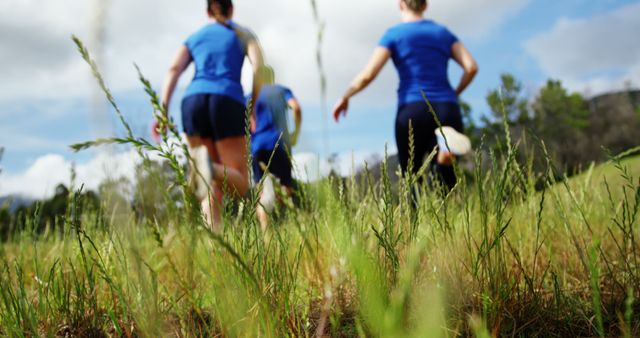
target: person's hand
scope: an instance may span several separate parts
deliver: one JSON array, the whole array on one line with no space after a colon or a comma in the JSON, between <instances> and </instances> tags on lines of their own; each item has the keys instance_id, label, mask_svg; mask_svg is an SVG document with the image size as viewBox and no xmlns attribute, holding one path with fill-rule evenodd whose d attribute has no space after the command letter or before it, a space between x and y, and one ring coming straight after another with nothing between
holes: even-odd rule
<instances>
[{"instance_id":1,"label":"person's hand","mask_svg":"<svg viewBox=\"0 0 640 338\"><path fill-rule=\"evenodd\" d=\"M347 110L348 112L349 103L349 99L344 97L342 97L336 104L334 107L333 112L333 116L335 121L338 122L340 117L340 115L346 116Z\"/></svg>"},{"instance_id":2,"label":"person's hand","mask_svg":"<svg viewBox=\"0 0 640 338\"><path fill-rule=\"evenodd\" d=\"M162 130L161 130L159 121L155 120L154 120L152 124L151 131L151 135L153 140L157 143L159 143L161 140Z\"/></svg>"},{"instance_id":3,"label":"person's hand","mask_svg":"<svg viewBox=\"0 0 640 338\"><path fill-rule=\"evenodd\" d=\"M160 143L169 131L169 130L173 130L174 126L171 117L165 118L159 112L154 112L154 119L151 128L151 134L152 138L155 142Z\"/></svg>"}]
</instances>

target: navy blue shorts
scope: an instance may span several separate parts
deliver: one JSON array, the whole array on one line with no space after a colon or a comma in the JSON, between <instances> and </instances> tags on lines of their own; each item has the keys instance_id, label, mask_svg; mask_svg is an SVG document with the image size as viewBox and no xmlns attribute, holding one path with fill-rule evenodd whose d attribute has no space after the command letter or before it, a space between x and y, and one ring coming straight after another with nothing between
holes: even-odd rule
<instances>
[{"instance_id":1,"label":"navy blue shorts","mask_svg":"<svg viewBox=\"0 0 640 338\"><path fill-rule=\"evenodd\" d=\"M212 94L198 94L185 97L182 102L182 120L184 132L189 136L197 136L210 139L217 141L228 138L237 137L245 135L246 120L245 109L244 105L227 96Z\"/></svg>"},{"instance_id":2,"label":"navy blue shorts","mask_svg":"<svg viewBox=\"0 0 640 338\"><path fill-rule=\"evenodd\" d=\"M268 171L280 180L280 184L287 187L293 187L292 168L292 163L287 153L281 145L273 153L273 157L270 164ZM264 175L263 166L259 164L262 163L267 166L272 155L272 151L257 151L253 156L252 162L254 177L254 181L258 184Z\"/></svg>"},{"instance_id":3,"label":"navy blue shorts","mask_svg":"<svg viewBox=\"0 0 640 338\"><path fill-rule=\"evenodd\" d=\"M399 159L403 174L408 170L410 156L409 141L409 120L413 129L414 143L413 172L417 173L422 166L424 157L430 153L438 143L434 131L438 126L430 111L426 102L416 102L400 106L397 114L395 130ZM442 125L452 127L459 132L463 132L463 123L459 104L452 102L430 102L433 109ZM455 182L455 174L451 166L440 166L435 164L431 164L431 170L440 175L446 185L452 187Z\"/></svg>"}]
</instances>

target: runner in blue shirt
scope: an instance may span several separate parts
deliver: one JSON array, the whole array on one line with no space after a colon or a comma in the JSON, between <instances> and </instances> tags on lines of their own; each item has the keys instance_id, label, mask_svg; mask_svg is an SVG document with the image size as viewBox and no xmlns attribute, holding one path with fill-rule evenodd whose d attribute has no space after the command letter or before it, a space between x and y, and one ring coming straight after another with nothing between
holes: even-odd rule
<instances>
[{"instance_id":1,"label":"runner in blue shirt","mask_svg":"<svg viewBox=\"0 0 640 338\"><path fill-rule=\"evenodd\" d=\"M234 8L231 0L207 0L208 23L189 37L177 52L164 82L162 93L162 104L168 108L179 77L192 62L195 67L195 75L184 96L182 103L182 122L189 146L193 148L203 146L207 148L211 162L213 196L203 202L203 211L215 228L222 222L219 209L223 194L222 187L224 183L231 191L224 191L238 197L244 195L249 189L245 129L246 124L244 95L241 83L241 71L246 55L254 68L253 93L257 96L261 90L259 76L263 63L262 51L254 35L247 29L232 21Z\"/></svg>"},{"instance_id":2,"label":"runner in blue shirt","mask_svg":"<svg viewBox=\"0 0 640 338\"><path fill-rule=\"evenodd\" d=\"M265 169L279 180L287 195L291 196L294 182L292 177L291 148L296 145L300 131L302 119L302 114L300 104L289 88L276 84L273 69L266 65L263 75L263 86L255 104L255 130L252 134L251 146L254 179L257 184L262 180L265 173ZM261 192L261 202L256 211L263 230L268 227L268 210L274 207L274 201L273 182L267 182ZM287 122L289 109L293 113L295 129L290 135Z\"/></svg>"},{"instance_id":3,"label":"runner in blue shirt","mask_svg":"<svg viewBox=\"0 0 640 338\"><path fill-rule=\"evenodd\" d=\"M458 102L458 97L472 81L478 71L477 63L461 42L445 27L431 20L424 19L423 15L428 6L426 0L400 0L399 4L403 22L388 29L381 39L367 66L355 79L344 95L335 105L333 115L336 121L347 112L350 98L364 89L374 80L388 60L392 59L399 75L398 106L395 131L400 163L404 174L409 169L409 123L413 126L414 143L415 147L412 168L415 173L421 168L424 157L432 151L437 144L434 130L438 127L422 95L424 93L443 126L450 126L459 132L463 131L462 119ZM452 166L453 155L440 150L437 163L431 167L450 189L456 182L455 174ZM451 58L462 67L464 72L457 87L452 89L448 79L448 63Z\"/></svg>"}]
</instances>

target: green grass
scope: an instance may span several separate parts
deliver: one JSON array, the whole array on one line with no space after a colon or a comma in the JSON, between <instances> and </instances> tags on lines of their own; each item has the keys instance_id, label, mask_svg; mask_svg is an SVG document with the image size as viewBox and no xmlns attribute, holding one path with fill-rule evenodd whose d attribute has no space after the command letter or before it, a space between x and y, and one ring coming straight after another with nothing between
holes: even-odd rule
<instances>
[{"instance_id":1,"label":"green grass","mask_svg":"<svg viewBox=\"0 0 640 338\"><path fill-rule=\"evenodd\" d=\"M602 185L605 181L614 186L622 186L625 182L625 178L621 174L620 169L616 164L615 160L603 165L594 165L581 174L571 178L571 188L580 189L580 185L590 184L592 186L597 187ZM640 177L640 156L635 156L633 157L627 157L619 161L620 165L627 168L629 175L635 177Z\"/></svg>"},{"instance_id":2,"label":"green grass","mask_svg":"<svg viewBox=\"0 0 640 338\"><path fill-rule=\"evenodd\" d=\"M198 337L202 336L257 337L314 336L358 337L553 336L636 336L640 334L639 310L640 288L638 211L640 207L640 156L597 166L565 182L556 182L549 173L531 173L515 162L515 146L503 157L491 155L493 166L482 168L479 157L470 179L462 179L452 192L444 196L409 176L394 188L386 176L380 181L332 178L299 187L299 206L273 216L271 229L262 234L255 218L256 191L233 208L224 208L225 229L221 234L213 233L202 220L185 175L172 152L136 137L128 130L127 137L80 144L77 149L107 143L133 144L143 157L149 152L160 152L176 172L176 182L150 181L150 186L175 186L181 194L160 193L153 200L157 210L165 210L162 218L153 213L112 212L107 203L95 211L87 208L77 192L69 197L70 206L57 231L39 234L32 231L40 216L36 213L0 247L0 336L91 337ZM158 112L158 118L174 132L147 80L140 77ZM76 41L98 78L99 73L80 42Z\"/></svg>"},{"instance_id":3,"label":"green grass","mask_svg":"<svg viewBox=\"0 0 640 338\"><path fill-rule=\"evenodd\" d=\"M624 230L626 208L622 188L624 180L607 190L605 182L614 182L622 176L614 164L606 164L570 181L567 185L558 184L545 191L528 193L512 180L513 172L503 165L490 172L478 172L476 183L463 183L445 199L422 188L415 216L401 187L396 192L380 182L371 187L349 180L345 182L329 180L302 187L303 207L274 220L274 227L263 236L256 223L242 212L226 217L234 220L221 236L212 233L200 222L189 221L184 212L177 212L162 220L119 215L110 216L94 210L78 216L73 212L82 201L72 200L63 235L38 236L27 231L19 233L2 246L0 333L7 336L105 335L116 336L311 336L319 332L335 336L441 336L476 335L559 336L637 335L638 271L635 258L638 246ZM629 172L639 171L639 157L622 162ZM638 233L638 223L627 221L635 237ZM412 222L417 222L416 235L410 236ZM105 218L107 228L96 223L98 218Z\"/></svg>"}]
</instances>

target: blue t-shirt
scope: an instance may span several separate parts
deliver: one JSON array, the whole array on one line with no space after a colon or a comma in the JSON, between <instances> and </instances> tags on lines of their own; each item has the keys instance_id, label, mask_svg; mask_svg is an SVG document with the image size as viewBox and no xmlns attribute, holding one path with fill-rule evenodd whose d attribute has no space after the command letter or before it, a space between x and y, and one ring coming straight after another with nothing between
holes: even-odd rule
<instances>
[{"instance_id":1,"label":"blue t-shirt","mask_svg":"<svg viewBox=\"0 0 640 338\"><path fill-rule=\"evenodd\" d=\"M249 31L229 21L229 27L218 23L212 23L205 26L187 39L185 45L189 50L195 66L195 75L187 90L184 97L197 94L215 94L228 96L244 104L244 96L241 81L241 73L245 57L246 43L253 37ZM241 32L243 36L239 36L238 32Z\"/></svg>"},{"instance_id":2,"label":"blue t-shirt","mask_svg":"<svg viewBox=\"0 0 640 338\"><path fill-rule=\"evenodd\" d=\"M273 151L280 136L282 134L280 141L280 147L289 142L289 136L287 124L288 101L294 97L290 89L277 84L275 85L263 85L255 104L256 120L256 129L251 140L251 149L254 154L260 151Z\"/></svg>"},{"instance_id":3,"label":"blue t-shirt","mask_svg":"<svg viewBox=\"0 0 640 338\"><path fill-rule=\"evenodd\" d=\"M448 62L452 57L452 46L459 40L447 28L430 20L421 20L421 21L398 24L388 30L380 40L379 45L389 50L400 79L400 84L398 90L398 105L423 101L422 90L430 102L458 102L457 96L450 84L448 78Z\"/></svg>"}]
</instances>

